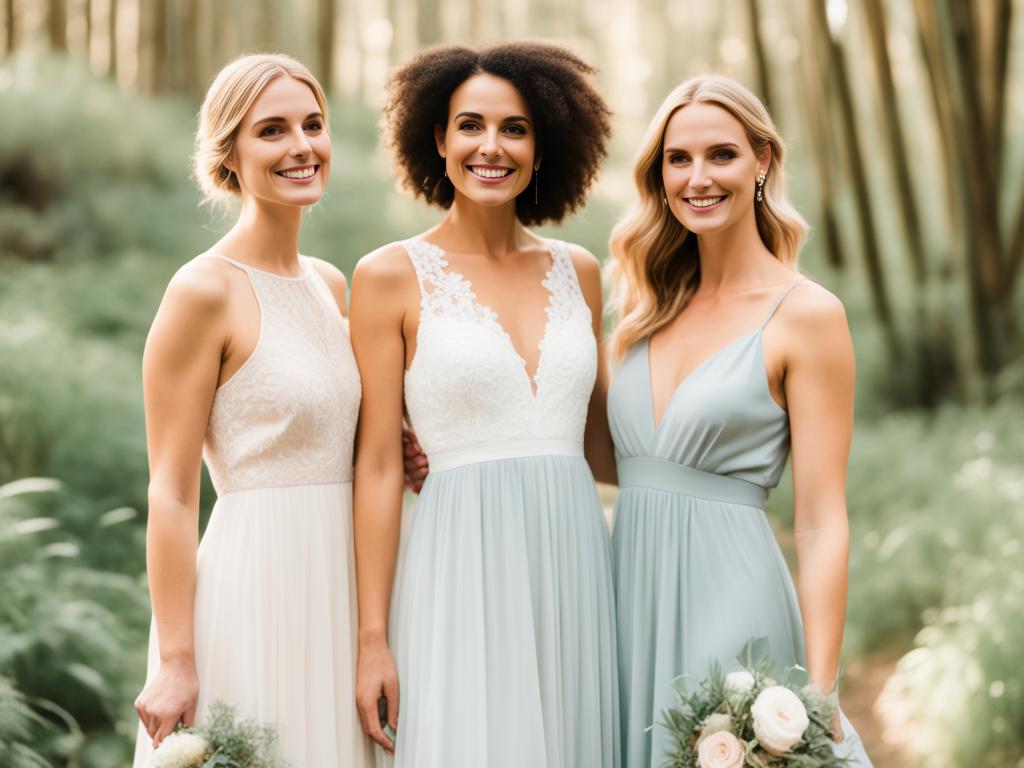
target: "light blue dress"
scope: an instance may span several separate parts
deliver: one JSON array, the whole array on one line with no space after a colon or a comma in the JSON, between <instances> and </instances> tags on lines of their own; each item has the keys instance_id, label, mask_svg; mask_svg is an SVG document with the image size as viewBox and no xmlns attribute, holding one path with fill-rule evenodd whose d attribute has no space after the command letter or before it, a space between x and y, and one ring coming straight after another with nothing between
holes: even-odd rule
<instances>
[{"instance_id":1,"label":"light blue dress","mask_svg":"<svg viewBox=\"0 0 1024 768\"><path fill-rule=\"evenodd\" d=\"M431 470L407 522L393 595L390 636L399 676L400 702L395 761L397 768L615 768L619 763L615 622L609 535L581 443L596 370L596 346L589 312L566 244L550 241L551 266L543 283L549 297L538 369L533 379L492 311L478 302L467 279L449 269L443 250L417 238L404 243L420 282L421 308L415 356L405 377L405 399L410 419L429 461Z\"/></svg>"},{"instance_id":2,"label":"light blue dress","mask_svg":"<svg viewBox=\"0 0 1024 768\"><path fill-rule=\"evenodd\" d=\"M691 686L699 685L716 659L726 671L737 668L736 656L751 637L768 636L773 656L783 665L805 664L804 640L797 598L791 576L763 511L769 488L776 486L789 454L789 415L773 400L768 387L762 341L763 329L794 285L783 291L761 326L725 346L693 370L676 388L657 427L654 423L647 339L638 343L626 355L609 391L609 417L616 449L620 490L615 515L613 550L617 602L623 768L659 768L667 763L668 733L660 724L663 711L676 702L672 682L682 674ZM835 750L856 757L855 766L871 766L858 737L844 717L845 740Z\"/></svg>"}]
</instances>

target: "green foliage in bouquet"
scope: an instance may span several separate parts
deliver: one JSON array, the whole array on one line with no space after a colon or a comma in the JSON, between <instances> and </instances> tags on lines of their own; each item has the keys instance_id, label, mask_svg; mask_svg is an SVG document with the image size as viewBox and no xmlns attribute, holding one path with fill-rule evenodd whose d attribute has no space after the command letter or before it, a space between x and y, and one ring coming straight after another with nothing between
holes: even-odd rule
<instances>
[{"instance_id":1,"label":"green foliage in bouquet","mask_svg":"<svg viewBox=\"0 0 1024 768\"><path fill-rule=\"evenodd\" d=\"M807 671L796 666L783 669L770 657L768 639L758 638L749 641L737 659L744 672L726 675L716 662L707 677L696 690L689 691L684 678L677 679L674 684L677 694L677 705L664 711L661 726L669 731L671 741L666 768L703 768L709 765L724 768L842 768L850 763L848 758L838 756L833 752L832 725L835 708L826 697L809 689ZM794 720L807 719L795 726L788 717L777 724L760 714L771 697L782 698ZM711 755L705 740L716 739L715 754Z\"/></svg>"},{"instance_id":2,"label":"green foliage in bouquet","mask_svg":"<svg viewBox=\"0 0 1024 768\"><path fill-rule=\"evenodd\" d=\"M219 700L211 704L208 716L202 724L180 729L166 739L154 753L149 764L151 768L287 768L287 763L280 757L277 747L278 734L276 726L251 720L236 720L234 708Z\"/></svg>"}]
</instances>

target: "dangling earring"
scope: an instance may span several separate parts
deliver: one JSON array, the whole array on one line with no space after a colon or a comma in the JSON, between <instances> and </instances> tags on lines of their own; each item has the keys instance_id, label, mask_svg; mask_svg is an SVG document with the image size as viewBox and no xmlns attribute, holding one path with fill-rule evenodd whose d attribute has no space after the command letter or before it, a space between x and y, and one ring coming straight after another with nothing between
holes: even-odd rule
<instances>
[{"instance_id":1,"label":"dangling earring","mask_svg":"<svg viewBox=\"0 0 1024 768\"><path fill-rule=\"evenodd\" d=\"M763 188L766 177L766 172L762 169L758 174L756 180L757 183L756 200L759 203L763 202Z\"/></svg>"},{"instance_id":2,"label":"dangling earring","mask_svg":"<svg viewBox=\"0 0 1024 768\"><path fill-rule=\"evenodd\" d=\"M537 205L539 197L539 169L535 171L535 185L534 204Z\"/></svg>"},{"instance_id":3,"label":"dangling earring","mask_svg":"<svg viewBox=\"0 0 1024 768\"><path fill-rule=\"evenodd\" d=\"M667 199L667 198L664 194L662 197L662 202L663 208L668 206Z\"/></svg>"}]
</instances>

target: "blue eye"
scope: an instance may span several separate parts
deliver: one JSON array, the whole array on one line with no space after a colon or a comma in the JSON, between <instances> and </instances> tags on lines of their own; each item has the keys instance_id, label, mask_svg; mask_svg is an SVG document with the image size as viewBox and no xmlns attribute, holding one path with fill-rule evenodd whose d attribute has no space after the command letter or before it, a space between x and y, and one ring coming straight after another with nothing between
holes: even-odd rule
<instances>
[{"instance_id":1,"label":"blue eye","mask_svg":"<svg viewBox=\"0 0 1024 768\"><path fill-rule=\"evenodd\" d=\"M714 153L713 159L725 161L730 160L736 157L736 154L732 150L724 149L723 150L719 150Z\"/></svg>"}]
</instances>

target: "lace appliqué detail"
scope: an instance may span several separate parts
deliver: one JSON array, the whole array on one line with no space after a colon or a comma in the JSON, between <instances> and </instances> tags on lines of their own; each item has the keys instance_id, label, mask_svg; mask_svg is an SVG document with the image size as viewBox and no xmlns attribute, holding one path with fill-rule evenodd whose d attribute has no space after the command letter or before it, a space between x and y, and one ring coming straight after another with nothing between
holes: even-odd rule
<instances>
[{"instance_id":1,"label":"lace appliqu\u00e9 detail","mask_svg":"<svg viewBox=\"0 0 1024 768\"><path fill-rule=\"evenodd\" d=\"M549 240L552 263L542 283L549 294L544 334L540 342L538 367L532 383L524 362L493 311L478 302L470 283L459 273L447 271L448 264L443 249L415 238L404 243L417 274L421 293L421 312L415 357L405 377L407 409L424 450L429 453L494 441L525 439L557 439L581 441L596 371L596 347L589 310L583 298L566 244Z\"/></svg>"}]
</instances>

